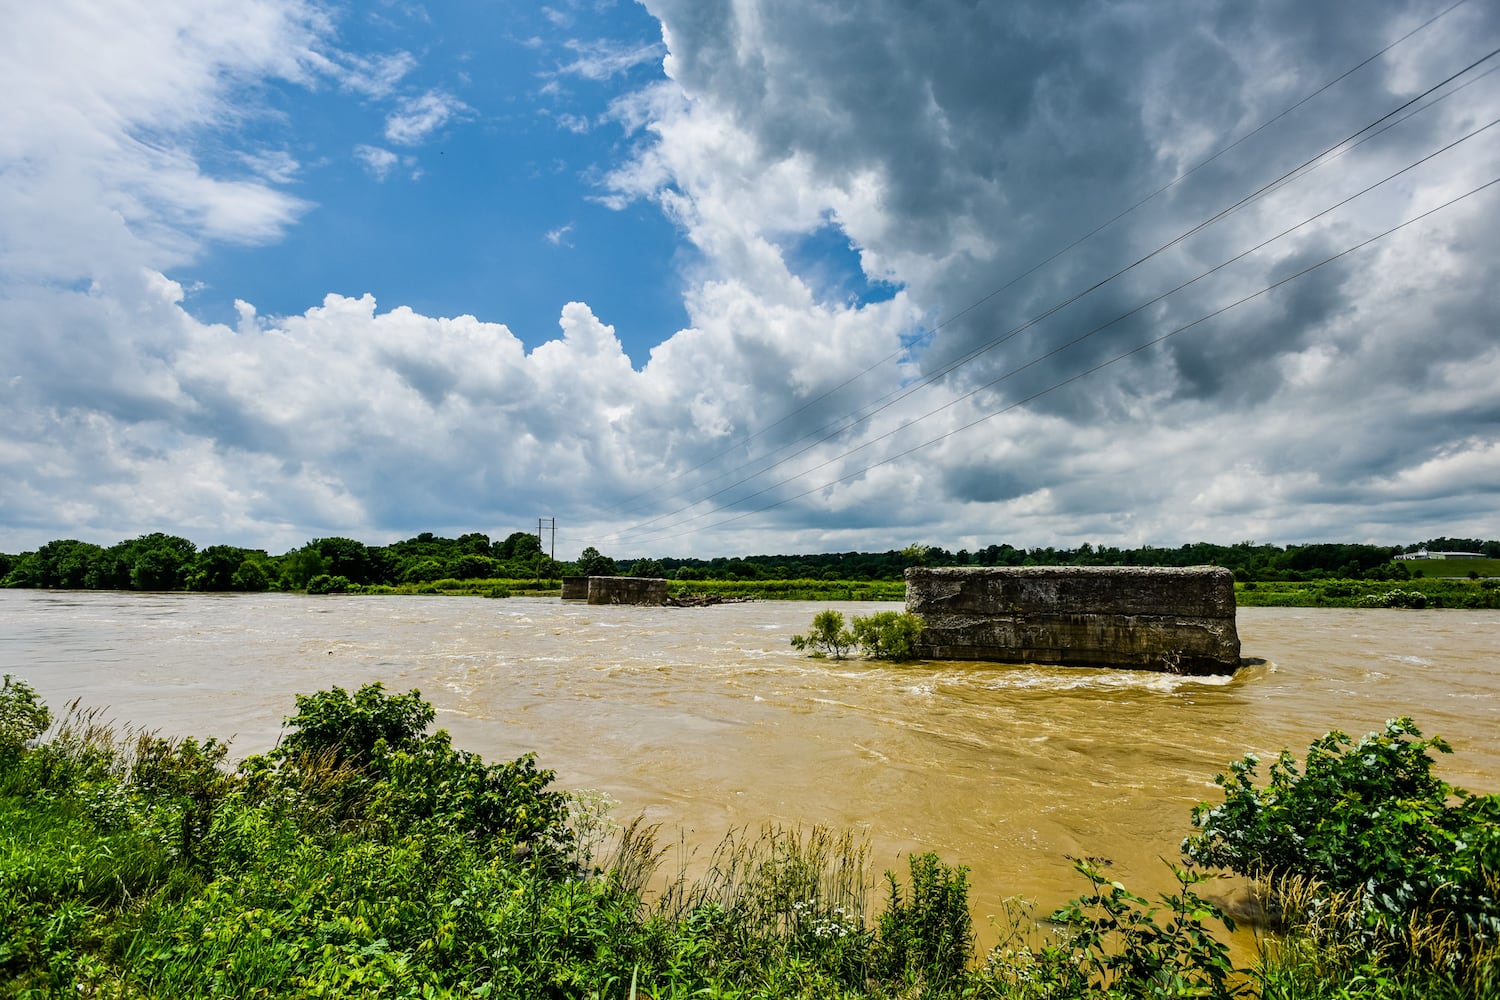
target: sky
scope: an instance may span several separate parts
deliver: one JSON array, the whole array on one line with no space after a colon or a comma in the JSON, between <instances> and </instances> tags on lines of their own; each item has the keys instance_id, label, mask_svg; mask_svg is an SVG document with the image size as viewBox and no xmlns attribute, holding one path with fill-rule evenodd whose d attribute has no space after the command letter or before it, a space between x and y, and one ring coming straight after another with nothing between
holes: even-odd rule
<instances>
[{"instance_id":1,"label":"sky","mask_svg":"<svg viewBox=\"0 0 1500 1000\"><path fill-rule=\"evenodd\" d=\"M108 544L154 531L281 552L332 534L380 544L424 532L508 534L554 518L560 559L591 545L618 558L941 548L1341 541L1387 544L1500 534L1500 7L1485 0L1415 2L939 0L556 0L551 5L287 0L0 0L0 495L0 551L19 552L60 537Z\"/></svg>"}]
</instances>

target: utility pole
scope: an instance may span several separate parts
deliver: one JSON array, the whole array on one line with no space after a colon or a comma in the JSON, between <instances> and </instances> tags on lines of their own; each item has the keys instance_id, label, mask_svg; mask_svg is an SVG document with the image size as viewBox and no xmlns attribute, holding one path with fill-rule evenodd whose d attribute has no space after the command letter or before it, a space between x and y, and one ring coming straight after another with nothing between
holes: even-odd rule
<instances>
[{"instance_id":1,"label":"utility pole","mask_svg":"<svg viewBox=\"0 0 1500 1000\"><path fill-rule=\"evenodd\" d=\"M543 533L544 527L551 532L550 543L550 548L546 549L549 553L550 557L555 561L555 552L556 518L544 518L538 517L538 531L537 535L539 544L539 549L543 547Z\"/></svg>"}]
</instances>

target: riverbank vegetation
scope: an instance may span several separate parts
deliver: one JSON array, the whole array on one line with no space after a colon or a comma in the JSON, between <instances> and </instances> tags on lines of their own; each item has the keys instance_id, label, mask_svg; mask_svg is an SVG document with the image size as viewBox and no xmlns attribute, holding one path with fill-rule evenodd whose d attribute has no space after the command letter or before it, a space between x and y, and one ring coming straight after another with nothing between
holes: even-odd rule
<instances>
[{"instance_id":1,"label":"riverbank vegetation","mask_svg":"<svg viewBox=\"0 0 1500 1000\"><path fill-rule=\"evenodd\" d=\"M1477 579L1416 578L1397 583L1382 581L1336 579L1299 582L1245 582L1236 584L1236 599L1239 606L1286 607L1404 608L1410 609L1441 608L1500 609L1500 579L1491 578Z\"/></svg>"},{"instance_id":2,"label":"riverbank vegetation","mask_svg":"<svg viewBox=\"0 0 1500 1000\"><path fill-rule=\"evenodd\" d=\"M853 616L846 627L843 613L830 608L815 615L808 633L792 635L789 643L798 650L809 650L809 657L843 659L856 645L866 658L902 662L914 659L916 655L916 642L923 628L923 618L913 613L885 611Z\"/></svg>"},{"instance_id":3,"label":"riverbank vegetation","mask_svg":"<svg viewBox=\"0 0 1500 1000\"><path fill-rule=\"evenodd\" d=\"M654 557L618 561L589 546L571 563L544 555L538 536L518 531L497 542L479 531L450 539L427 533L386 545L369 545L344 537L317 538L281 555L227 545L197 546L186 538L156 532L106 547L65 538L16 555L0 553L0 586L27 588L158 591L469 594L498 597L510 594L556 594L565 575L626 575L668 578L674 594L712 594L726 598L814 600L901 600L903 572L911 566L1025 566L1029 565L1152 566L1218 565L1232 570L1251 604L1274 602L1264 596L1281 592L1284 602L1330 603L1342 599L1321 584L1341 581L1388 585L1382 593L1413 584L1430 596L1429 606L1496 606L1494 597L1463 582L1500 577L1500 541L1441 538L1402 547L1355 544L1267 545L1244 542L1229 546L1206 543L1129 549L1083 544L1075 549L1019 548L1004 544L954 551L924 544L878 553L856 552L701 559ZM1483 558L1396 559L1416 553L1474 552ZM1453 580L1451 594L1428 588L1440 580ZM1260 587L1272 583L1307 584L1285 589Z\"/></svg>"},{"instance_id":4,"label":"riverbank vegetation","mask_svg":"<svg viewBox=\"0 0 1500 1000\"><path fill-rule=\"evenodd\" d=\"M56 720L25 683L6 676L0 697L0 988L15 997L195 998L199 997L912 998L1286 997L1452 998L1496 995L1500 800L1457 791L1432 774L1433 755L1449 749L1404 719L1357 743L1335 732L1312 746L1303 765L1283 754L1260 789L1253 757L1236 763L1219 779L1225 802L1198 808L1174 891L1150 902L1110 879L1103 860L1077 860L1081 895L1051 914L1009 900L997 947L975 956L968 872L929 853L910 856L905 870L873 879L860 841L825 829L734 831L690 877L681 850L675 870L654 829L635 822L616 827L595 796L562 794L530 755L495 765L454 747L418 693L388 694L378 685L299 696L280 745L230 768L224 743L122 730L73 704ZM1254 967L1234 969L1206 883L1213 867L1258 877L1270 923Z\"/></svg>"}]
</instances>

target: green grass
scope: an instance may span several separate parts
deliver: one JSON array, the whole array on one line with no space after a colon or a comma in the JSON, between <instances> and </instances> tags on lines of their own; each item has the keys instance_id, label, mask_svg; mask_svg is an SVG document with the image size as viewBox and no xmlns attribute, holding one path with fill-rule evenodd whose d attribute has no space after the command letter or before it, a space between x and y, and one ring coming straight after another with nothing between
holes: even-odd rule
<instances>
[{"instance_id":1,"label":"green grass","mask_svg":"<svg viewBox=\"0 0 1500 1000\"><path fill-rule=\"evenodd\" d=\"M675 597L713 595L736 600L873 601L901 601L905 596L904 580L875 581L853 580L792 579L788 580L740 580L668 581L668 593ZM430 582L395 585L376 585L352 588L351 593L450 596L480 596L501 598L511 596L560 596L561 584L558 579L446 579Z\"/></svg>"},{"instance_id":2,"label":"green grass","mask_svg":"<svg viewBox=\"0 0 1500 1000\"><path fill-rule=\"evenodd\" d=\"M739 599L820 601L900 601L905 599L905 580L878 581L793 579L789 580L742 580L668 581L668 593L677 596L708 594Z\"/></svg>"},{"instance_id":3,"label":"green grass","mask_svg":"<svg viewBox=\"0 0 1500 1000\"><path fill-rule=\"evenodd\" d=\"M1422 595L1422 602L1406 601L1404 607L1423 602L1427 608L1500 609L1500 580L1436 579L1423 577L1404 581L1326 580L1298 582L1266 581L1235 584L1236 598L1239 607L1370 607L1387 595L1416 593Z\"/></svg>"},{"instance_id":4,"label":"green grass","mask_svg":"<svg viewBox=\"0 0 1500 1000\"><path fill-rule=\"evenodd\" d=\"M1414 573L1420 570L1425 578L1456 577L1466 577L1471 573L1475 573L1480 577L1500 577L1500 559L1478 559L1456 559L1404 561L1404 565Z\"/></svg>"},{"instance_id":5,"label":"green grass","mask_svg":"<svg viewBox=\"0 0 1500 1000\"><path fill-rule=\"evenodd\" d=\"M560 596L562 583L557 578L493 578L460 580L448 578L429 582L388 585L373 585L354 588L352 593L439 596L477 596L495 598L515 596Z\"/></svg>"}]
</instances>

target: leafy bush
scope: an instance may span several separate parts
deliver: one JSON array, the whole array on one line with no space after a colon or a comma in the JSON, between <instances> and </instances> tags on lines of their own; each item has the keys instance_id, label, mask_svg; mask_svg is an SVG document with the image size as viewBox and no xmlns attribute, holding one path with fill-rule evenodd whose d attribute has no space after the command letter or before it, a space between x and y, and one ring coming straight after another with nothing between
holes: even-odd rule
<instances>
[{"instance_id":1,"label":"leafy bush","mask_svg":"<svg viewBox=\"0 0 1500 1000\"><path fill-rule=\"evenodd\" d=\"M800 651L811 647L813 657L831 656L835 659L842 659L855 642L854 634L846 627L843 613L831 609L816 613L809 635L794 635L790 641L792 646Z\"/></svg>"},{"instance_id":2,"label":"leafy bush","mask_svg":"<svg viewBox=\"0 0 1500 1000\"><path fill-rule=\"evenodd\" d=\"M333 786L320 792L332 819L346 822L362 816L397 835L422 822L469 837L553 847L566 843L567 800L563 793L546 791L555 773L538 768L530 753L510 763L487 764L477 755L453 748L446 730L424 736L436 713L415 688L406 694L386 694L381 683L364 685L352 696L339 687L296 698L298 713L286 721L291 730L271 757L270 766L254 761L246 763L259 773L262 788L280 765L284 779L304 781L309 761L313 772L331 776Z\"/></svg>"},{"instance_id":3,"label":"leafy bush","mask_svg":"<svg viewBox=\"0 0 1500 1000\"><path fill-rule=\"evenodd\" d=\"M842 660L853 646L858 645L865 656L875 659L902 661L913 659L915 652L915 644L924 624L919 615L891 611L878 612L868 616L854 616L848 628L842 613L831 609L816 614L808 635L794 635L790 640L793 647L799 650L810 649L813 657L831 656Z\"/></svg>"},{"instance_id":4,"label":"leafy bush","mask_svg":"<svg viewBox=\"0 0 1500 1000\"><path fill-rule=\"evenodd\" d=\"M1052 914L1051 921L1066 929L1065 948L1073 953L1074 968L1105 996L1113 998L1207 997L1226 1000L1247 990L1238 979L1226 945L1204 924L1217 919L1231 932L1235 926L1214 904L1198 896L1192 887L1208 877L1176 866L1172 869L1181 887L1177 894L1159 896L1165 910L1128 891L1121 883L1108 879L1094 861L1077 860L1074 867L1091 882L1092 891ZM1045 964L1057 969L1059 955L1051 954Z\"/></svg>"},{"instance_id":5,"label":"leafy bush","mask_svg":"<svg viewBox=\"0 0 1500 1000\"><path fill-rule=\"evenodd\" d=\"M1434 776L1431 752L1450 753L1452 749L1440 738L1423 739L1410 718L1399 718L1357 742L1335 730L1310 745L1303 770L1285 750L1270 767L1267 787L1255 787L1258 758L1249 754L1214 779L1226 792L1223 804L1196 806L1192 822L1201 831L1183 840L1183 853L1197 862L1251 876L1298 876L1318 882L1330 892L1359 892L1367 927L1378 932L1416 918L1452 919L1477 939L1500 933L1500 908L1495 903L1492 883L1500 867L1500 796L1473 796Z\"/></svg>"},{"instance_id":6,"label":"leafy bush","mask_svg":"<svg viewBox=\"0 0 1500 1000\"><path fill-rule=\"evenodd\" d=\"M297 714L285 720L292 731L282 739L278 752L280 756L313 755L330 752L339 758L359 766L371 761L377 742L383 742L389 752L414 747L435 716L433 707L421 699L420 692L415 689L404 695L386 695L382 684L376 682L362 687L352 696L338 686L314 694L296 696Z\"/></svg>"},{"instance_id":7,"label":"leafy bush","mask_svg":"<svg viewBox=\"0 0 1500 1000\"><path fill-rule=\"evenodd\" d=\"M349 592L352 585L351 581L346 577L339 575L317 574L307 581L306 592L311 595L340 594Z\"/></svg>"},{"instance_id":8,"label":"leafy bush","mask_svg":"<svg viewBox=\"0 0 1500 1000\"><path fill-rule=\"evenodd\" d=\"M560 847L566 842L565 825L568 815L568 799L564 793L547 791L555 772L537 768L533 753L508 763L487 764L478 755L452 748L450 734L443 730L393 751L378 743L373 767L383 780L376 790L372 811L395 832L403 832L424 821L463 836L485 839L498 838L510 844L527 844L530 849Z\"/></svg>"},{"instance_id":9,"label":"leafy bush","mask_svg":"<svg viewBox=\"0 0 1500 1000\"><path fill-rule=\"evenodd\" d=\"M883 971L889 976L925 984L929 990L942 991L961 980L972 957L974 938L968 904L968 868L946 866L935 854L926 853L909 856L910 885L904 894L892 873L886 872L888 902L878 921L878 947Z\"/></svg>"},{"instance_id":10,"label":"leafy bush","mask_svg":"<svg viewBox=\"0 0 1500 1000\"><path fill-rule=\"evenodd\" d=\"M920 616L904 612L887 611L865 616L853 616L851 624L852 635L866 657L896 661L906 661L914 658L916 641L925 625Z\"/></svg>"},{"instance_id":11,"label":"leafy bush","mask_svg":"<svg viewBox=\"0 0 1500 1000\"><path fill-rule=\"evenodd\" d=\"M50 710L38 698L34 689L24 681L5 674L0 685L0 755L9 755L19 751L27 743L45 731L51 720Z\"/></svg>"},{"instance_id":12,"label":"leafy bush","mask_svg":"<svg viewBox=\"0 0 1500 1000\"><path fill-rule=\"evenodd\" d=\"M1381 608L1398 608L1425 609L1428 605L1428 596L1419 590L1405 590L1397 588L1382 593L1372 594L1361 597L1356 603L1358 607Z\"/></svg>"}]
</instances>

